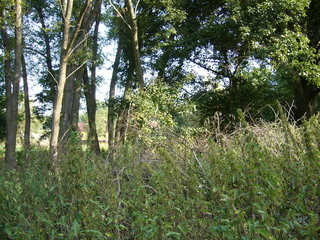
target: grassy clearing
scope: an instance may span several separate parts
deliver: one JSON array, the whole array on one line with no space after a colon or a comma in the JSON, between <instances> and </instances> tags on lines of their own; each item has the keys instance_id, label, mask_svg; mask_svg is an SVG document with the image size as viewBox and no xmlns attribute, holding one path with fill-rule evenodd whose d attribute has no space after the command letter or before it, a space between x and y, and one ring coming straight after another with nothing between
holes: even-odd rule
<instances>
[{"instance_id":1,"label":"grassy clearing","mask_svg":"<svg viewBox=\"0 0 320 240\"><path fill-rule=\"evenodd\" d=\"M320 209L319 197L320 189L320 132L319 117L315 117L298 128L282 119L275 123L262 123L249 125L242 120L242 127L228 134L211 129L215 134L210 137L203 133L193 134L193 137L179 136L167 129L157 129L150 133L146 139L128 141L118 149L115 160L111 162L83 150L74 142L70 142L70 152L64 156L59 173L53 174L48 167L49 158L47 150L35 147L29 154L29 163L21 160L17 171L8 172L2 165L0 179L0 235L12 239L205 239L319 239L320 229L319 213Z\"/></svg>"}]
</instances>

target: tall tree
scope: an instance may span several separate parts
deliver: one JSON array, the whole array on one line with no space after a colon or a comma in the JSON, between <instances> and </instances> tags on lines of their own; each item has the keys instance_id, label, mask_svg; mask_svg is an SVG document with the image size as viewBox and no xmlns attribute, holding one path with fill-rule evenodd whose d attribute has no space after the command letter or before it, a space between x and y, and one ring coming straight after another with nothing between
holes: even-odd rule
<instances>
[{"instance_id":1,"label":"tall tree","mask_svg":"<svg viewBox=\"0 0 320 240\"><path fill-rule=\"evenodd\" d=\"M145 83L144 84L143 68L142 70L141 56L140 52L141 52L139 44L139 40L138 19L137 12L139 5L140 1L138 0L135 5L133 4L132 0L125 0L125 8L123 8L120 12L118 9L113 3L111 0L109 0L110 3L116 12L116 15L122 19L124 24L129 28L130 32L130 42L132 54L134 57L135 70L137 75L138 84L140 88L144 87Z\"/></svg>"},{"instance_id":2,"label":"tall tree","mask_svg":"<svg viewBox=\"0 0 320 240\"><path fill-rule=\"evenodd\" d=\"M7 79L6 86L6 102L7 100L6 109L6 119L7 123L6 132L6 147L5 158L7 165L11 168L15 168L17 163L16 160L16 140L17 130L18 110L19 90L19 86L21 75L21 68L22 46L22 4L20 0L15 0L15 51L14 70L14 74L13 79Z\"/></svg>"},{"instance_id":3,"label":"tall tree","mask_svg":"<svg viewBox=\"0 0 320 240\"><path fill-rule=\"evenodd\" d=\"M31 122L31 118L30 101L29 94L28 79L26 63L24 55L24 53L22 53L22 68L23 88L24 96L25 116L25 121L24 140L24 146L25 150L29 150L30 148L30 138Z\"/></svg>"},{"instance_id":4,"label":"tall tree","mask_svg":"<svg viewBox=\"0 0 320 240\"><path fill-rule=\"evenodd\" d=\"M78 35L75 40L74 44L73 55L70 60L67 70L68 80L65 87L65 92L63 100L63 105L61 115L61 125L60 130L59 137L62 141L66 141L68 139L70 130L74 131L78 131L78 119L83 76L84 72L84 66L88 60L89 51L87 42L89 35L90 30L100 13L101 9L102 0L97 0L91 4L83 16L83 19L79 27L80 30Z\"/></svg>"},{"instance_id":5,"label":"tall tree","mask_svg":"<svg viewBox=\"0 0 320 240\"><path fill-rule=\"evenodd\" d=\"M295 87L296 108L295 115L296 119L300 119L305 115L308 119L315 113L315 109L317 102L317 97L320 91L320 78L318 74L320 74L320 59L319 55L320 45L320 30L319 26L320 18L319 14L320 10L320 2L316 0L312 0L309 5L307 12L306 36L309 39L308 44L311 53L310 55L311 59L307 62L309 68L311 62L311 69L303 69L300 70L299 79ZM302 73L309 70L311 70L310 73L314 76L307 78L309 77ZM298 59L303 62L303 59ZM312 68L318 69L315 71Z\"/></svg>"},{"instance_id":6,"label":"tall tree","mask_svg":"<svg viewBox=\"0 0 320 240\"><path fill-rule=\"evenodd\" d=\"M139 1L137 2L135 8L133 5L132 0L126 0L126 6L128 9L130 25L131 35L131 41L134 58L135 62L135 66L137 74L139 85L140 88L144 87L144 80L142 67L141 60L139 43L138 32L138 27L136 11L138 8Z\"/></svg>"},{"instance_id":7,"label":"tall tree","mask_svg":"<svg viewBox=\"0 0 320 240\"><path fill-rule=\"evenodd\" d=\"M308 118L314 113L319 91L320 76L319 55L319 28L318 26L320 5L318 0L291 1L285 0L279 1L263 0L265 1L234 1L232 6L237 15L239 22L241 21L243 33L247 35L251 42L251 48L257 57L265 59L271 59L271 63L279 74L295 92L295 119L298 120L305 116Z\"/></svg>"},{"instance_id":8,"label":"tall tree","mask_svg":"<svg viewBox=\"0 0 320 240\"><path fill-rule=\"evenodd\" d=\"M61 46L59 75L57 91L56 99L54 107L53 116L52 132L51 136L50 145L50 151L51 161L56 164L58 163L59 159L59 134L61 125L61 121L62 106L65 90L65 86L68 78L67 73L67 69L68 61L74 50L74 44L78 35L84 17L86 13L90 6L91 0L86 0L81 12L78 17L76 24L75 30L71 33L71 27L73 4L73 0L65 0L61 2L61 8L63 19L63 36Z\"/></svg>"},{"instance_id":9,"label":"tall tree","mask_svg":"<svg viewBox=\"0 0 320 240\"><path fill-rule=\"evenodd\" d=\"M96 98L97 71L98 59L98 48L99 40L98 42L99 32L100 21L101 15L101 11L97 16L96 18L94 31L92 40L92 52L91 75L91 80L90 84L87 84L88 96L86 96L87 102L88 119L89 125L89 132L88 139L89 147L98 155L100 155L100 149L98 136L97 132L96 121L96 111L97 107Z\"/></svg>"},{"instance_id":10,"label":"tall tree","mask_svg":"<svg viewBox=\"0 0 320 240\"><path fill-rule=\"evenodd\" d=\"M108 122L107 126L108 132L108 148L111 152L111 159L113 159L112 152L114 151L115 141L115 123L116 117L115 104L116 106L115 92L117 81L120 61L122 50L122 44L119 38L118 43L118 45L113 67L112 75L110 83L109 94L108 116Z\"/></svg>"}]
</instances>

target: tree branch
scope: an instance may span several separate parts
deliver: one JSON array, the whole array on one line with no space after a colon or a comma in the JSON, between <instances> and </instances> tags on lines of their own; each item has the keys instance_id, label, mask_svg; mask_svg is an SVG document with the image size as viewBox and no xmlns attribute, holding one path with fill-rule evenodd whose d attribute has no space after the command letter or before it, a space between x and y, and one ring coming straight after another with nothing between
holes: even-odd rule
<instances>
[{"instance_id":1,"label":"tree branch","mask_svg":"<svg viewBox=\"0 0 320 240\"><path fill-rule=\"evenodd\" d=\"M86 0L86 3L81 12L77 21L76 28L74 32L70 41L69 42L67 49L71 51L73 45L80 30L85 14L90 6L91 2L90 0ZM68 52L67 56L70 57L70 55Z\"/></svg>"},{"instance_id":2,"label":"tree branch","mask_svg":"<svg viewBox=\"0 0 320 240\"><path fill-rule=\"evenodd\" d=\"M127 22L123 16L116 7L113 3L112 0L109 0L109 2L110 4L121 18L124 23L125 23L130 30L132 30L132 28L128 22Z\"/></svg>"}]
</instances>

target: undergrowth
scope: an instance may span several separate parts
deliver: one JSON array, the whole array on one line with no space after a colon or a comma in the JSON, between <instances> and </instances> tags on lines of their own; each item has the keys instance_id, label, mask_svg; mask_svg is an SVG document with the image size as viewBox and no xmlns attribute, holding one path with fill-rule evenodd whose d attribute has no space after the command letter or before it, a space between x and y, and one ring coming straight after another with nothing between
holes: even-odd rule
<instances>
[{"instance_id":1,"label":"undergrowth","mask_svg":"<svg viewBox=\"0 0 320 240\"><path fill-rule=\"evenodd\" d=\"M320 132L319 115L297 127L282 117L275 123L261 122L249 125L241 116L240 126L235 131L226 133L214 129L208 130L201 129L185 135L183 129L177 134L173 131L161 126L151 129L146 136L136 139L129 139L117 149L115 160L111 163L88 152L83 151L75 139L70 142L69 152L62 157L59 173L50 172L48 150L34 147L28 154L28 163L20 159L18 170L8 171L2 165L0 179L0 238L21 240L38 239L197 239L320 239L320 205L319 201L320 163Z\"/></svg>"}]
</instances>

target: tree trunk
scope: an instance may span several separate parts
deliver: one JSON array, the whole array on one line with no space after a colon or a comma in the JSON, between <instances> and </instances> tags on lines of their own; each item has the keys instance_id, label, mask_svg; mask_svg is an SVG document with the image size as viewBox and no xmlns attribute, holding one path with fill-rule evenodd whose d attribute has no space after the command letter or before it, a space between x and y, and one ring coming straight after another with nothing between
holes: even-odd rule
<instances>
[{"instance_id":1,"label":"tree trunk","mask_svg":"<svg viewBox=\"0 0 320 240\"><path fill-rule=\"evenodd\" d=\"M78 48L81 42L83 41L79 41L79 36L77 35L81 32L82 33L80 37L83 36L85 31L87 32L90 30L91 26L89 23L94 22L96 14L97 9L101 7L102 0L96 0L93 10L91 4L91 0L86 0L86 1L78 17L77 21L75 25L75 29L72 34L70 34L71 20L73 5L73 0L64 0L61 5L64 23L62 44L61 44L60 67L57 92L56 101L54 105L53 118L52 133L50 143L50 154L52 163L59 163L60 147L63 143L59 139L59 133L61 138L66 134L69 129L65 131L61 131L61 125L66 123L61 120L62 110L63 98L69 99L69 95L73 96L73 100L77 99L74 91L66 91L66 85L67 81L70 81L69 77L73 75L77 70L81 69L81 67L76 68L75 72L71 72L67 76L68 70L67 64L69 59ZM67 102L67 105L72 105L71 110L76 108L73 102ZM70 112L64 112L64 114L70 114L74 116L74 112L72 111ZM81 26L88 26L87 31ZM71 125L73 122L71 119ZM63 95L66 93L66 96ZM63 118L66 116L62 116Z\"/></svg>"},{"instance_id":2,"label":"tree trunk","mask_svg":"<svg viewBox=\"0 0 320 240\"><path fill-rule=\"evenodd\" d=\"M30 148L30 138L31 120L31 116L30 103L28 85L27 74L25 58L24 59L24 54L22 54L22 69L23 83L24 95L25 115L25 121L24 140L24 145L25 151L28 151Z\"/></svg>"},{"instance_id":3,"label":"tree trunk","mask_svg":"<svg viewBox=\"0 0 320 240\"><path fill-rule=\"evenodd\" d=\"M88 142L88 146L94 151L96 155L100 155L100 149L97 131L96 126L96 107L97 109L96 102L96 70L98 58L98 39L100 20L100 13L101 15L100 11L97 17L95 25L94 34L92 38L93 42L93 50L92 48L93 54L91 70L91 83L87 82L88 83L87 88L89 96L86 96L87 100L87 108L89 128Z\"/></svg>"},{"instance_id":4,"label":"tree trunk","mask_svg":"<svg viewBox=\"0 0 320 240\"><path fill-rule=\"evenodd\" d=\"M116 124L115 141L116 142L124 142L126 139L128 124L129 107L127 99L128 93L131 88L132 90L132 86L134 75L134 62L130 60L129 59L129 64L127 80L125 86L124 94L123 94L121 106L121 110L118 117Z\"/></svg>"},{"instance_id":5,"label":"tree trunk","mask_svg":"<svg viewBox=\"0 0 320 240\"><path fill-rule=\"evenodd\" d=\"M15 19L15 53L14 72L14 76L12 84L12 91L7 93L7 107L6 111L7 117L6 147L5 158L7 164L11 169L15 168L17 163L16 160L16 145L17 125L18 111L19 89L19 84L21 76L21 67L22 45L22 5L20 1L16 0L15 3L15 8L16 12Z\"/></svg>"},{"instance_id":6,"label":"tree trunk","mask_svg":"<svg viewBox=\"0 0 320 240\"><path fill-rule=\"evenodd\" d=\"M122 51L122 44L119 38L118 43L117 51L113 67L113 70L110 85L109 96L108 117L108 126L107 124L108 132L108 148L111 154L110 156L112 160L113 158L113 154L115 143L115 120L116 116L115 109L115 92L117 81L117 76L119 69L120 60Z\"/></svg>"},{"instance_id":7,"label":"tree trunk","mask_svg":"<svg viewBox=\"0 0 320 240\"><path fill-rule=\"evenodd\" d=\"M65 87L65 91L64 95L62 111L61 116L61 122L59 138L61 143L65 143L69 137L70 130L74 131L78 131L78 121L80 102L83 75L84 73L84 68L81 66L84 65L87 60L82 57L78 58L78 63L70 64L67 69L67 74L69 77ZM79 35L75 39L73 46L76 47L72 50L75 54L80 53L80 56L87 51L87 41L88 33L100 12L102 0L97 0L95 3L93 8L88 8L86 12L83 12L82 21L79 25Z\"/></svg>"},{"instance_id":8,"label":"tree trunk","mask_svg":"<svg viewBox=\"0 0 320 240\"><path fill-rule=\"evenodd\" d=\"M317 102L317 96L319 95L320 89L315 83L309 81L303 77L301 77L299 82L295 86L295 96L296 106L295 115L295 119L301 122L301 118L306 117L307 120L315 113L315 109ZM320 2L317 0L311 0L309 8L307 12L307 22L306 29L307 35L310 41L309 44L310 48L314 48L317 54L320 49L319 40L320 42L320 30L319 25L320 17L319 13L320 9ZM319 64L319 58L315 59L316 64Z\"/></svg>"},{"instance_id":9,"label":"tree trunk","mask_svg":"<svg viewBox=\"0 0 320 240\"><path fill-rule=\"evenodd\" d=\"M315 109L317 102L316 100L320 90L317 86L317 85L310 83L306 80L305 79L301 79L295 86L295 100L296 108L294 114L295 119L296 119L300 124L302 119L304 116L307 120L308 119L315 113Z\"/></svg>"},{"instance_id":10,"label":"tree trunk","mask_svg":"<svg viewBox=\"0 0 320 240\"><path fill-rule=\"evenodd\" d=\"M84 89L86 100L88 119L89 128L88 141L88 146L96 155L100 155L100 150L97 131L96 126L96 107L95 94L91 91L93 90L91 85L95 81L91 75L91 84L90 83L87 68L85 67L83 78L84 85ZM95 92L95 87L94 90Z\"/></svg>"},{"instance_id":11,"label":"tree trunk","mask_svg":"<svg viewBox=\"0 0 320 240\"><path fill-rule=\"evenodd\" d=\"M78 65L72 64L68 66L67 71L68 78L65 87L64 95L61 113L61 123L59 136L59 140L64 145L69 138L71 131L77 131L78 129L77 125L78 121L78 115L80 103L81 87L81 82L83 74L83 66L79 69ZM72 71L77 71L71 76L69 76Z\"/></svg>"},{"instance_id":12,"label":"tree trunk","mask_svg":"<svg viewBox=\"0 0 320 240\"><path fill-rule=\"evenodd\" d=\"M59 160L59 141L60 123L60 119L62 107L63 98L67 77L67 67L68 55L71 50L69 46L69 37L70 31L71 17L73 6L73 0L63 1L62 12L64 21L63 36L61 48L60 63L60 70L59 75L57 92L56 99L54 106L53 116L52 131L50 143L50 154L51 160L53 164L57 164Z\"/></svg>"},{"instance_id":13,"label":"tree trunk","mask_svg":"<svg viewBox=\"0 0 320 240\"><path fill-rule=\"evenodd\" d=\"M47 28L46 24L45 23L45 16L44 16L41 4L37 5L36 4L35 8L39 16L42 29L42 33L44 38L46 55L46 63L48 70L48 77L50 90L52 98L52 103L54 103L54 99L53 98L55 95L56 89L56 85L54 76L54 72L52 64L52 60L50 43L50 39L48 34L46 30Z\"/></svg>"},{"instance_id":14,"label":"tree trunk","mask_svg":"<svg viewBox=\"0 0 320 240\"><path fill-rule=\"evenodd\" d=\"M139 86L141 88L145 87L144 86L144 79L143 74L141 61L139 44L138 33L137 17L135 11L133 7L132 0L126 0L126 3L128 8L130 20L131 32L132 48L135 61L135 66L137 74Z\"/></svg>"}]
</instances>

